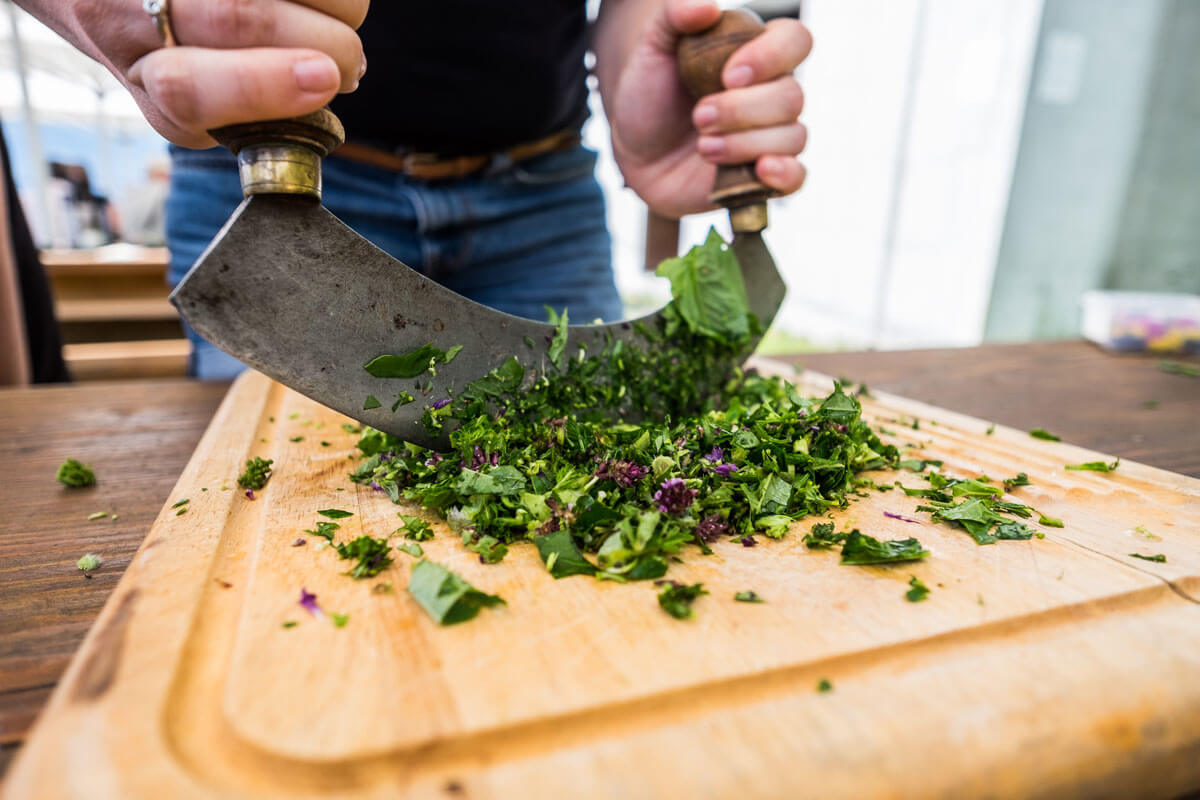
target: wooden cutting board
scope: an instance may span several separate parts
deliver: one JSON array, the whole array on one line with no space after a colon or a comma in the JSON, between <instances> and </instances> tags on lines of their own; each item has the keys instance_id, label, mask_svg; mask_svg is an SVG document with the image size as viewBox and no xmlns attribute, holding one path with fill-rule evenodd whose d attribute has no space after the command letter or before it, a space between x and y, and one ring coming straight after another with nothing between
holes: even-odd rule
<instances>
[{"instance_id":1,"label":"wooden cutting board","mask_svg":"<svg viewBox=\"0 0 1200 800\"><path fill-rule=\"evenodd\" d=\"M884 395L865 401L866 413L955 476L1028 474L1035 485L1015 490L1015 497L1067 522L1041 540L978 546L968 536L915 512L917 498L877 491L838 514L838 523L884 538L918 537L933 554L922 563L877 567L839 566L837 553L806 550L798 533L751 548L722 542L710 558L693 553L669 577L707 586L693 620L678 622L658 610L654 586L549 577L531 546L516 546L500 565L482 565L442 526L425 553L509 603L456 628L436 626L404 591L413 559L406 555L376 580L353 581L331 550L290 544L328 506L352 510L340 533L383 535L397 528L396 507L378 492L348 483L354 439L340 416L252 372L236 381L169 500L191 498L186 515L165 507L64 677L6 782L7 798L560 797L1168 797L1200 786L1200 482L1130 462L1111 475L1064 471L1063 465L1103 457L1065 444L1051 443L928 406ZM274 478L254 501L237 491L234 480L250 454L276 459ZM349 614L345 628L308 616L296 603L302 586L327 610ZM903 599L913 574L933 589L925 603ZM732 602L734 592L750 588L767 599L761 606ZM874 477L923 487L920 477L904 472ZM812 375L801 382L814 394L829 390L827 381ZM1164 553L1167 564L1138 561L1130 552ZM883 516L884 511L922 519L919 525ZM372 591L383 580L394 583L392 594Z\"/></svg>"}]
</instances>

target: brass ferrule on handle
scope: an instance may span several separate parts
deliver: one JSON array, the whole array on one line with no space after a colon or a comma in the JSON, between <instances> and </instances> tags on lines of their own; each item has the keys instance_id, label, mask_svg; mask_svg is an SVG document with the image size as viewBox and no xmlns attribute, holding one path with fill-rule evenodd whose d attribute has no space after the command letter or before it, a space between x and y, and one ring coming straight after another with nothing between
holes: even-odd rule
<instances>
[{"instance_id":1,"label":"brass ferrule on handle","mask_svg":"<svg viewBox=\"0 0 1200 800\"><path fill-rule=\"evenodd\" d=\"M677 61L681 77L688 90L698 99L724 90L721 74L728 59L737 49L759 35L766 28L761 18L749 9L737 8L724 11L716 24L705 31L681 37L677 49ZM728 209L734 233L760 232L768 226L766 200L776 192L756 178L753 164L719 165L709 201Z\"/></svg>"},{"instance_id":2,"label":"brass ferrule on handle","mask_svg":"<svg viewBox=\"0 0 1200 800\"><path fill-rule=\"evenodd\" d=\"M321 200L321 160L344 142L344 130L338 118L327 108L297 118L232 125L210 132L218 141L237 155L243 194L247 197L258 194L292 194Z\"/></svg>"}]
</instances>

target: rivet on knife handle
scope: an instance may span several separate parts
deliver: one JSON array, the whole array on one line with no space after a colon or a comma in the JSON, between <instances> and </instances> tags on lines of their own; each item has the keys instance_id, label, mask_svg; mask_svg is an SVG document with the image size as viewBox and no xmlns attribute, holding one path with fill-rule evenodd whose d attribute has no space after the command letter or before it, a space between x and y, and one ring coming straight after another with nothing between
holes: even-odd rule
<instances>
[{"instance_id":1,"label":"rivet on knife handle","mask_svg":"<svg viewBox=\"0 0 1200 800\"><path fill-rule=\"evenodd\" d=\"M321 200L321 159L344 142L345 134L340 120L327 107L316 111L296 118L231 125L210 131L211 135L238 157L240 179L245 197L257 194L297 194Z\"/></svg>"},{"instance_id":2,"label":"rivet on knife handle","mask_svg":"<svg viewBox=\"0 0 1200 800\"><path fill-rule=\"evenodd\" d=\"M766 27L755 12L743 8L725 10L716 25L702 32L681 37L677 49L677 60L682 80L690 92L698 99L724 90L720 74L729 57L740 47L760 34ZM767 225L766 201L775 191L758 180L754 172L754 163L737 165L722 165L718 167L710 200L714 203L728 209L733 230L739 233L761 232Z\"/></svg>"}]
</instances>

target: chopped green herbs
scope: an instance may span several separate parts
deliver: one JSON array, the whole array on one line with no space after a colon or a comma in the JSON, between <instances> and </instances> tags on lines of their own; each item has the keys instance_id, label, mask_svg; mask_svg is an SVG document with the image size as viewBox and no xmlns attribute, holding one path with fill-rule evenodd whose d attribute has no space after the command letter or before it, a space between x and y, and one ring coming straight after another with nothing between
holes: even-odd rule
<instances>
[{"instance_id":1,"label":"chopped green herbs","mask_svg":"<svg viewBox=\"0 0 1200 800\"><path fill-rule=\"evenodd\" d=\"M1061 438L1043 429L1036 428L1029 431L1031 437L1043 440L1056 442L1061 441Z\"/></svg>"},{"instance_id":2,"label":"chopped green herbs","mask_svg":"<svg viewBox=\"0 0 1200 800\"><path fill-rule=\"evenodd\" d=\"M339 509L330 508L318 510L317 513L329 519L334 519L334 520L347 518L353 516L354 513Z\"/></svg>"},{"instance_id":3,"label":"chopped green herbs","mask_svg":"<svg viewBox=\"0 0 1200 800\"><path fill-rule=\"evenodd\" d=\"M1012 492L1014 488L1032 485L1026 473L1020 472L1013 478L1003 480L1002 484L1005 492Z\"/></svg>"},{"instance_id":4,"label":"chopped green herbs","mask_svg":"<svg viewBox=\"0 0 1200 800\"><path fill-rule=\"evenodd\" d=\"M81 488L96 485L96 477L92 468L72 458L67 458L57 470L56 480L69 488Z\"/></svg>"},{"instance_id":5,"label":"chopped green herbs","mask_svg":"<svg viewBox=\"0 0 1200 800\"><path fill-rule=\"evenodd\" d=\"M87 518L88 521L93 521L107 518L109 513L102 511L91 513Z\"/></svg>"},{"instance_id":6,"label":"chopped green herbs","mask_svg":"<svg viewBox=\"0 0 1200 800\"><path fill-rule=\"evenodd\" d=\"M349 620L349 616L350 615L336 612L330 612L329 616L332 623L335 627L340 628L345 627Z\"/></svg>"},{"instance_id":7,"label":"chopped green herbs","mask_svg":"<svg viewBox=\"0 0 1200 800\"><path fill-rule=\"evenodd\" d=\"M1115 471L1121 462L1119 458L1112 462L1096 461L1064 466L1067 470L1099 472L1106 473Z\"/></svg>"},{"instance_id":8,"label":"chopped green herbs","mask_svg":"<svg viewBox=\"0 0 1200 800\"><path fill-rule=\"evenodd\" d=\"M303 532L323 538L332 543L334 538L334 534L341 527L338 523L319 521L315 524L315 529L307 529Z\"/></svg>"},{"instance_id":9,"label":"chopped green herbs","mask_svg":"<svg viewBox=\"0 0 1200 800\"><path fill-rule=\"evenodd\" d=\"M819 680L817 687L817 691L820 693L828 693L832 691L834 687L831 681L825 677Z\"/></svg>"},{"instance_id":10,"label":"chopped green herbs","mask_svg":"<svg viewBox=\"0 0 1200 800\"><path fill-rule=\"evenodd\" d=\"M915 576L910 576L909 586L911 587L905 594L905 598L910 602L919 602L925 600L928 596L931 590L922 581Z\"/></svg>"},{"instance_id":11,"label":"chopped green herbs","mask_svg":"<svg viewBox=\"0 0 1200 800\"><path fill-rule=\"evenodd\" d=\"M597 567L588 561L578 549L569 531L565 529L559 529L552 532L534 537L533 541L538 550L539 556L552 576L556 579L576 575L596 575Z\"/></svg>"},{"instance_id":12,"label":"chopped green herbs","mask_svg":"<svg viewBox=\"0 0 1200 800\"><path fill-rule=\"evenodd\" d=\"M1166 563L1167 561L1165 554L1160 554L1148 555L1136 553L1128 553L1129 556L1148 561L1159 563Z\"/></svg>"},{"instance_id":13,"label":"chopped green herbs","mask_svg":"<svg viewBox=\"0 0 1200 800\"><path fill-rule=\"evenodd\" d=\"M374 394L368 394L363 403L363 410L370 410L380 408L382 404Z\"/></svg>"},{"instance_id":14,"label":"chopped green herbs","mask_svg":"<svg viewBox=\"0 0 1200 800\"><path fill-rule=\"evenodd\" d=\"M482 608L505 604L500 597L482 592L455 573L437 563L424 559L414 565L408 588L409 593L436 622L443 625L457 624L474 618Z\"/></svg>"},{"instance_id":15,"label":"chopped green herbs","mask_svg":"<svg viewBox=\"0 0 1200 800\"><path fill-rule=\"evenodd\" d=\"M402 543L395 545L396 549L409 555L418 558L423 556L424 552L421 546L414 542L402 542Z\"/></svg>"},{"instance_id":16,"label":"chopped green herbs","mask_svg":"<svg viewBox=\"0 0 1200 800\"><path fill-rule=\"evenodd\" d=\"M1156 367L1161 371L1165 373L1195 378L1200 378L1200 365L1190 364L1189 363L1166 360L1159 360Z\"/></svg>"},{"instance_id":17,"label":"chopped green herbs","mask_svg":"<svg viewBox=\"0 0 1200 800\"><path fill-rule=\"evenodd\" d=\"M379 378L413 378L433 369L437 363L449 363L462 348L458 346L452 347L448 352L436 347L430 342L405 354L399 355L381 355L364 365L364 369L373 376Z\"/></svg>"},{"instance_id":18,"label":"chopped green herbs","mask_svg":"<svg viewBox=\"0 0 1200 800\"><path fill-rule=\"evenodd\" d=\"M397 529L396 533L403 533L405 538L416 542L427 541L434 537L434 533L429 523L418 517L398 514L403 523L401 527Z\"/></svg>"},{"instance_id":19,"label":"chopped green herbs","mask_svg":"<svg viewBox=\"0 0 1200 800\"><path fill-rule=\"evenodd\" d=\"M304 441L305 437L301 435L290 437L289 441L293 443L298 443Z\"/></svg>"},{"instance_id":20,"label":"chopped green herbs","mask_svg":"<svg viewBox=\"0 0 1200 800\"><path fill-rule=\"evenodd\" d=\"M287 620L282 623L281 627L284 629L290 629L296 627L299 623L294 620Z\"/></svg>"},{"instance_id":21,"label":"chopped green herbs","mask_svg":"<svg viewBox=\"0 0 1200 800\"><path fill-rule=\"evenodd\" d=\"M734 596L735 601L747 603L764 603L765 601L757 592L750 590L736 592Z\"/></svg>"},{"instance_id":22,"label":"chopped green herbs","mask_svg":"<svg viewBox=\"0 0 1200 800\"><path fill-rule=\"evenodd\" d=\"M1144 525L1139 525L1134 528L1135 532L1150 541L1160 541L1163 539L1152 532Z\"/></svg>"},{"instance_id":23,"label":"chopped green herbs","mask_svg":"<svg viewBox=\"0 0 1200 800\"><path fill-rule=\"evenodd\" d=\"M390 546L384 538L373 538L366 535L362 535L347 543L335 544L335 550L342 559L354 560L356 563L348 574L353 578L358 579L375 576L392 563L390 555Z\"/></svg>"},{"instance_id":24,"label":"chopped green herbs","mask_svg":"<svg viewBox=\"0 0 1200 800\"><path fill-rule=\"evenodd\" d=\"M922 559L929 555L918 540L914 538L899 540L882 541L853 530L847 537L842 547L840 564L849 565L867 565L902 562Z\"/></svg>"},{"instance_id":25,"label":"chopped green herbs","mask_svg":"<svg viewBox=\"0 0 1200 800\"><path fill-rule=\"evenodd\" d=\"M77 560L76 565L78 569L86 573L90 572L99 568L104 561L101 557L92 553L87 553Z\"/></svg>"},{"instance_id":26,"label":"chopped green herbs","mask_svg":"<svg viewBox=\"0 0 1200 800\"><path fill-rule=\"evenodd\" d=\"M177 501L169 507L175 509L182 507L190 502L190 498L184 498Z\"/></svg>"},{"instance_id":27,"label":"chopped green herbs","mask_svg":"<svg viewBox=\"0 0 1200 800\"><path fill-rule=\"evenodd\" d=\"M659 582L667 584L658 595L658 602L661 608L669 615L680 620L689 618L693 616L692 603L699 597L708 593L700 583L687 585L671 581Z\"/></svg>"},{"instance_id":28,"label":"chopped green herbs","mask_svg":"<svg viewBox=\"0 0 1200 800\"><path fill-rule=\"evenodd\" d=\"M984 434L990 436L994 434L996 427L996 423L991 423L987 429Z\"/></svg>"},{"instance_id":29,"label":"chopped green herbs","mask_svg":"<svg viewBox=\"0 0 1200 800\"><path fill-rule=\"evenodd\" d=\"M1047 527L1060 528L1064 528L1065 526L1064 522L1060 519L1049 517L1039 512L1039 523Z\"/></svg>"},{"instance_id":30,"label":"chopped green herbs","mask_svg":"<svg viewBox=\"0 0 1200 800\"><path fill-rule=\"evenodd\" d=\"M270 479L273 460L254 457L246 461L245 470L238 478L238 485L245 489L262 490Z\"/></svg>"}]
</instances>

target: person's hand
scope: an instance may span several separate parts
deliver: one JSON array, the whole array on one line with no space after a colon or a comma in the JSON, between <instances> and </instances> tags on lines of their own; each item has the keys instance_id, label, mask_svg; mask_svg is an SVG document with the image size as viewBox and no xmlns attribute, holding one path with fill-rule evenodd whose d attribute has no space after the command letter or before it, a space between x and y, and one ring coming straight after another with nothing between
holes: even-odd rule
<instances>
[{"instance_id":1,"label":"person's hand","mask_svg":"<svg viewBox=\"0 0 1200 800\"><path fill-rule=\"evenodd\" d=\"M169 0L170 18L179 46L165 49L140 0L21 0L21 4L106 67L129 89L149 123L168 140L187 147L208 147L215 143L205 131L228 124L294 116L319 109L340 92L353 91L367 66L356 31L368 12L367 0Z\"/></svg>"},{"instance_id":2,"label":"person's hand","mask_svg":"<svg viewBox=\"0 0 1200 800\"><path fill-rule=\"evenodd\" d=\"M658 214L672 218L713 208L708 199L717 164L755 163L755 172L761 181L784 195L798 190L805 179L805 169L796 158L806 145L807 129L797 120L803 106L803 93L792 73L812 49L812 36L797 19L772 20L761 35L732 53L721 74L726 90L696 102L681 84L674 50L681 34L703 31L715 23L721 13L713 0L667 0L638 34L604 99L612 133L614 155L626 181Z\"/></svg>"}]
</instances>

